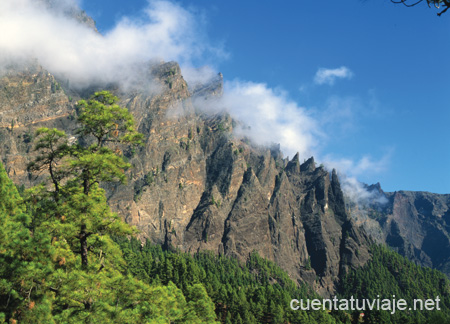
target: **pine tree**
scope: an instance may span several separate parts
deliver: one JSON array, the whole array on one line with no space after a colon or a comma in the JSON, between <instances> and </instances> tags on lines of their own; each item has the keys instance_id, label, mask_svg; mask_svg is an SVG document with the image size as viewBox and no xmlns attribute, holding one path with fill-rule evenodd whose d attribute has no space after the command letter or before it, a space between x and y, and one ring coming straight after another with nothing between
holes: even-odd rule
<instances>
[{"instance_id":1,"label":"pine tree","mask_svg":"<svg viewBox=\"0 0 450 324\"><path fill-rule=\"evenodd\" d=\"M118 216L110 211L105 199L103 190L99 187L99 183L116 181L125 182L126 178L124 171L131 165L124 161L121 155L121 147L140 144L142 136L135 129L133 117L127 110L117 105L118 98L106 91L96 93L89 101L80 101L77 107L80 113L78 119L79 126L76 132L80 137L77 144L69 145L66 134L61 130L43 128L39 129L36 134L37 140L35 148L40 154L29 166L30 171L48 170L54 190L49 192L45 186L38 187L29 192L31 200L41 202L34 208L41 215L45 214L47 218L60 219L62 223L58 238L64 238L71 246L72 250L81 256L81 263L83 267L87 268L89 264L89 252L100 253L100 260L104 253L104 249L111 245L105 235L125 235L133 233L132 229L121 221Z\"/></svg>"},{"instance_id":2,"label":"pine tree","mask_svg":"<svg viewBox=\"0 0 450 324\"><path fill-rule=\"evenodd\" d=\"M51 291L46 290L47 284L44 279L53 271L53 265L50 259L53 254L50 245L50 238L39 231L32 234L29 229L32 220L25 211L25 206L14 185L8 178L2 164L0 164L0 318L15 320L21 317L26 318L31 322L46 322L51 323L51 313L50 300L52 296Z\"/></svg>"},{"instance_id":3,"label":"pine tree","mask_svg":"<svg viewBox=\"0 0 450 324\"><path fill-rule=\"evenodd\" d=\"M202 284L196 284L188 288L188 294L185 296L189 299L188 306L196 315L200 319L202 323L215 323L216 315L214 311L214 305L207 293L206 290Z\"/></svg>"},{"instance_id":4,"label":"pine tree","mask_svg":"<svg viewBox=\"0 0 450 324\"><path fill-rule=\"evenodd\" d=\"M27 190L24 203L1 166L0 168L0 321L27 323L163 323L172 322L183 323L188 313L192 323L214 322L213 304L202 287L192 287L192 302L188 304L181 290L169 281L166 287L156 283L152 286L127 274L126 263L119 246L111 237L126 239L125 235L133 234L134 230L109 209L103 189L99 186L100 182L126 181L124 170L131 166L123 160L119 149L120 145L138 144L142 136L135 131L132 118L126 110L116 105L117 98L106 92L96 94L90 101L79 103L79 143L70 145L64 132L54 129L42 128L38 130L36 148L39 154L35 161L29 166L30 171L48 171L50 181ZM144 279L149 277L144 265L135 253L140 245L134 241L128 259L135 274L141 274ZM152 266L147 263L147 271L153 271Z\"/></svg>"}]
</instances>

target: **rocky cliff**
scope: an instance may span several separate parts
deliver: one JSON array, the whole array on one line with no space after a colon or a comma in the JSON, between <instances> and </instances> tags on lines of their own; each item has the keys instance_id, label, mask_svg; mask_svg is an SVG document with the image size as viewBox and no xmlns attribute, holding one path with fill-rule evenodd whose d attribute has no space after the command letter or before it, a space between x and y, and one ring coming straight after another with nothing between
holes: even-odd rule
<instances>
[{"instance_id":1,"label":"rocky cliff","mask_svg":"<svg viewBox=\"0 0 450 324\"><path fill-rule=\"evenodd\" d=\"M317 166L312 157L301 164L298 154L291 160L284 159L278 148L257 147L244 138L233 137L234 121L226 114L208 115L197 110L193 98L201 96L206 105L215 103L207 98L222 94L222 75L218 76L212 83L189 89L177 63L170 62L150 66L145 74L149 83L157 86L158 91L149 92L143 87L128 91L113 89L122 100L121 104L129 109L135 117L139 131L145 135L145 145L135 151L124 152L124 157L134 166L128 173L128 185L111 185L106 188L110 204L125 220L138 228L142 239L147 238L168 248L175 248L185 251L211 250L244 260L253 251L278 263L295 279L307 281L319 292L325 295L332 293L340 274L350 267L358 267L369 259L368 247L371 240L356 227L346 211L343 196L337 175ZM76 140L72 134L76 113L75 102L89 92L71 89L69 83L58 79L36 63L20 70L12 69L0 78L0 155L9 175L18 184L31 185L43 179L45 175L35 178L26 172L26 165L33 157L33 135L36 128L41 126L62 128Z\"/></svg>"},{"instance_id":2,"label":"rocky cliff","mask_svg":"<svg viewBox=\"0 0 450 324\"><path fill-rule=\"evenodd\" d=\"M358 225L362 225L371 236L377 241L388 245L418 264L438 269L450 276L450 195L425 192L400 191L396 192L384 192L378 184L367 187L369 191L376 193L372 202L359 206L348 204L352 217Z\"/></svg>"}]
</instances>

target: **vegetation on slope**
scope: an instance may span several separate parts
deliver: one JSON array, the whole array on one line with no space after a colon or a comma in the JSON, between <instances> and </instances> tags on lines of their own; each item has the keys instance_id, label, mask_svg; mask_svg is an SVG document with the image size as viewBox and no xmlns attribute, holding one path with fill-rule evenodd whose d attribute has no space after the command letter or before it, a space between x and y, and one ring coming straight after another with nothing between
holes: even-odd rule
<instances>
[{"instance_id":1,"label":"vegetation on slope","mask_svg":"<svg viewBox=\"0 0 450 324\"><path fill-rule=\"evenodd\" d=\"M218 319L223 323L301 323L309 324L316 323L342 323L324 311L292 311L289 306L292 299L311 298L318 298L306 285L297 286L284 271L272 262L264 259L253 253L244 265L236 259L208 252L201 252L194 255L173 251L165 251L158 245L154 245L147 241L145 245L141 246L141 242L135 239L117 239L124 253L124 259L127 260L129 272L146 283L153 284L168 284L172 282L186 295L190 295L188 287L199 283L205 286L208 294L214 302ZM339 313L340 317L346 319L345 314Z\"/></svg>"},{"instance_id":2,"label":"vegetation on slope","mask_svg":"<svg viewBox=\"0 0 450 324\"><path fill-rule=\"evenodd\" d=\"M415 299L425 300L430 299L435 300L438 296L440 300L439 306L441 310L406 310L402 311L398 310L392 315L392 311L382 310L364 310L364 323L384 323L388 324L407 323L437 323L441 324L450 323L450 282L444 274L436 270L417 265L386 247L374 245L372 249L372 258L365 266L350 272L341 280L341 296L349 299L352 295L356 299L393 299L394 295L396 300L403 299L407 302L408 308L413 307Z\"/></svg>"}]
</instances>

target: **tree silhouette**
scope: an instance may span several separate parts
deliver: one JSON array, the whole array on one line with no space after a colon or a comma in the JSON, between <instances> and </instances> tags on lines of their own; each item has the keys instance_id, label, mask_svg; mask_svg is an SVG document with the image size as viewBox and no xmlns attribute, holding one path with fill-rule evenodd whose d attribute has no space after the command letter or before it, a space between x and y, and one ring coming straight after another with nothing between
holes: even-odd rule
<instances>
[{"instance_id":1,"label":"tree silhouette","mask_svg":"<svg viewBox=\"0 0 450 324\"><path fill-rule=\"evenodd\" d=\"M417 5L422 2L426 1L430 9L432 5L436 8L438 9L443 8L443 10L436 15L440 16L448 10L450 6L450 0L418 0L414 2L413 1L405 0L391 0L391 2L398 4L402 4L406 6L407 7L412 7Z\"/></svg>"}]
</instances>

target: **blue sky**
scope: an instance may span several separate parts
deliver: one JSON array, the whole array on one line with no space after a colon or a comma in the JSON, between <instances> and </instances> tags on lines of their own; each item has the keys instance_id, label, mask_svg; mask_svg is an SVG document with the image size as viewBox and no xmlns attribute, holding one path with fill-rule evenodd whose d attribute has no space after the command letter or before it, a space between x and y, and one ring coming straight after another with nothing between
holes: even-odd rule
<instances>
[{"instance_id":1,"label":"blue sky","mask_svg":"<svg viewBox=\"0 0 450 324\"><path fill-rule=\"evenodd\" d=\"M189 11L198 22L202 41L221 50L222 55L207 53L192 58L192 64L197 67L206 64L223 73L225 80L238 80L265 85L301 107L317 122L322 133L314 150L321 160L331 161L364 182L371 183L380 182L385 191L406 190L419 190L450 194L450 102L447 89L450 81L450 13L437 17L437 10L428 8L425 4L410 8L393 4L389 1L323 1L319 3L310 1L254 1L184 0L175 3ZM80 6L96 20L99 31L107 34L125 15L130 19L143 19L142 11L147 5L147 1L137 0L122 1L86 0ZM320 84L315 76L321 68L341 75Z\"/></svg>"}]
</instances>

